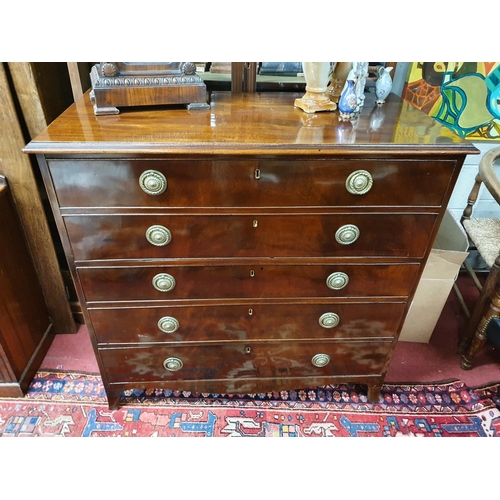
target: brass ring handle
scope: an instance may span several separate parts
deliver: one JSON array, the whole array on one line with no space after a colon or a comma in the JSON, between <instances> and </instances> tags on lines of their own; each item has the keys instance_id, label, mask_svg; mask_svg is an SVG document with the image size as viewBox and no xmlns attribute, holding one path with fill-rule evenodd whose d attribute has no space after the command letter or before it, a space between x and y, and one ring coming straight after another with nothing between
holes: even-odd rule
<instances>
[{"instance_id":1,"label":"brass ring handle","mask_svg":"<svg viewBox=\"0 0 500 500\"><path fill-rule=\"evenodd\" d=\"M175 288L176 284L175 278L169 274L165 273L162 273L155 275L152 281L153 286L160 292L167 292L172 290Z\"/></svg>"},{"instance_id":2,"label":"brass ring handle","mask_svg":"<svg viewBox=\"0 0 500 500\"><path fill-rule=\"evenodd\" d=\"M158 322L158 326L161 331L165 333L172 333L176 331L180 326L179 322L176 318L168 316L166 316L161 318Z\"/></svg>"},{"instance_id":3,"label":"brass ring handle","mask_svg":"<svg viewBox=\"0 0 500 500\"><path fill-rule=\"evenodd\" d=\"M146 237L147 241L153 245L158 246L165 246L169 244L172 238L171 233L169 229L163 226L159 225L153 225L147 229L146 233Z\"/></svg>"},{"instance_id":4,"label":"brass ring handle","mask_svg":"<svg viewBox=\"0 0 500 500\"><path fill-rule=\"evenodd\" d=\"M336 272L329 275L326 281L327 286L331 289L335 290L339 290L344 288L348 284L349 280L348 275L342 272Z\"/></svg>"},{"instance_id":5,"label":"brass ring handle","mask_svg":"<svg viewBox=\"0 0 500 500\"><path fill-rule=\"evenodd\" d=\"M348 245L354 243L358 239L360 235L360 231L358 227L352 224L348 224L343 226L338 229L335 235L335 238L337 242L343 245Z\"/></svg>"},{"instance_id":6,"label":"brass ring handle","mask_svg":"<svg viewBox=\"0 0 500 500\"><path fill-rule=\"evenodd\" d=\"M172 372L180 370L183 366L183 363L181 359L175 357L172 357L165 359L163 363L164 368L168 371L172 371Z\"/></svg>"},{"instance_id":7,"label":"brass ring handle","mask_svg":"<svg viewBox=\"0 0 500 500\"><path fill-rule=\"evenodd\" d=\"M351 173L348 177L345 184L347 191L352 194L357 195L362 195L367 193L372 188L373 184L373 179L371 175L368 171L364 170L358 170Z\"/></svg>"},{"instance_id":8,"label":"brass ring handle","mask_svg":"<svg viewBox=\"0 0 500 500\"><path fill-rule=\"evenodd\" d=\"M146 193L150 195L159 195L163 193L167 188L167 179L162 173L155 170L145 170L141 175L139 179L139 185L142 190Z\"/></svg>"},{"instance_id":9,"label":"brass ring handle","mask_svg":"<svg viewBox=\"0 0 500 500\"><path fill-rule=\"evenodd\" d=\"M323 367L329 364L330 360L330 356L326 354L320 353L321 354L316 354L311 360L311 362L314 366L319 367Z\"/></svg>"},{"instance_id":10,"label":"brass ring handle","mask_svg":"<svg viewBox=\"0 0 500 500\"><path fill-rule=\"evenodd\" d=\"M324 328L332 328L336 327L339 323L340 322L340 318L338 314L330 312L328 312L320 316L319 321L320 326Z\"/></svg>"}]
</instances>

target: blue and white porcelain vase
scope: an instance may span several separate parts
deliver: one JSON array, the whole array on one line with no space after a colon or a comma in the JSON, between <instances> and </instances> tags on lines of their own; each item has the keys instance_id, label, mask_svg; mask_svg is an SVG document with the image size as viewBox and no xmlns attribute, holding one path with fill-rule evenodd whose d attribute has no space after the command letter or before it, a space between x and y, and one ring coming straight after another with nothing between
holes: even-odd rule
<instances>
[{"instance_id":1,"label":"blue and white porcelain vase","mask_svg":"<svg viewBox=\"0 0 500 500\"><path fill-rule=\"evenodd\" d=\"M376 103L379 105L384 104L385 100L391 91L393 83L391 76L392 67L383 68L382 66L378 68L378 77L375 84L375 91L377 99Z\"/></svg>"},{"instance_id":2,"label":"blue and white porcelain vase","mask_svg":"<svg viewBox=\"0 0 500 500\"><path fill-rule=\"evenodd\" d=\"M355 84L354 80L347 79L341 94L338 105L341 120L348 120L352 117L355 110L357 106L357 96L355 88Z\"/></svg>"}]
</instances>

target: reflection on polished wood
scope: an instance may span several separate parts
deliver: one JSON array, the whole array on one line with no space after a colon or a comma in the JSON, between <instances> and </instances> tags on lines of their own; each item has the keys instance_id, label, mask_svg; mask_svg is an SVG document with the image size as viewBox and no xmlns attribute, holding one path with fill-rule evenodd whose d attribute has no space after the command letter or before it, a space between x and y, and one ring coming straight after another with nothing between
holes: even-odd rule
<instances>
[{"instance_id":1,"label":"reflection on polished wood","mask_svg":"<svg viewBox=\"0 0 500 500\"><path fill-rule=\"evenodd\" d=\"M303 94L291 93L254 93L233 95L227 91L211 94L209 110L190 111L182 108L124 109L118 116L95 116L88 93L64 113L64 120L56 120L24 149L28 153L102 153L105 145L105 153L186 154L237 154L258 153L328 155L352 154L347 144L354 146L358 155L380 153L402 154L411 149L413 155L438 154L451 148L457 154L473 154L475 149L470 143L453 134L424 113L417 113L411 105L391 94L382 108L384 116L383 125L376 131L371 130L369 117L372 110L376 107L374 94L367 95L359 118L347 138L337 112L310 115L294 107L294 100Z\"/></svg>"},{"instance_id":2,"label":"reflection on polished wood","mask_svg":"<svg viewBox=\"0 0 500 500\"><path fill-rule=\"evenodd\" d=\"M128 206L163 208L167 199L169 208L211 208L246 207L250 197L256 206L309 207L326 205L334 203L339 206L377 206L383 204L394 206L440 206L443 195L456 164L451 159L431 162L425 160L391 159L375 163L368 158L356 160L350 158L323 160L255 159L208 160L204 159L172 159L167 162L161 159L144 159L100 160L48 160L61 207L121 207ZM367 193L353 197L346 185L352 174L369 169L375 181ZM150 196L141 185L141 176L152 171L157 185L156 193L166 188L165 194ZM415 184L428 184L425 191L412 189ZM104 175L108 182L95 182ZM247 180L257 177L259 182L251 183ZM190 174L191 170L196 170L196 177ZM139 180L131 184L130 178ZM432 175L433 183L427 182ZM332 168L337 175L332 177Z\"/></svg>"},{"instance_id":3,"label":"reflection on polished wood","mask_svg":"<svg viewBox=\"0 0 500 500\"><path fill-rule=\"evenodd\" d=\"M151 285L154 276L161 272L174 274L178 284L169 294L169 299L203 299L209 296L218 299L255 298L279 299L291 296L316 299L320 298L375 297L406 297L412 290L419 268L418 264L365 264L313 263L309 259L301 264L278 265L260 264L255 272L256 261L236 265L230 260L225 264L180 266L174 261L168 264L149 267L137 266L133 261L129 267L78 267L79 279L86 291L87 300L92 302L125 300L130 301L162 300L164 296ZM328 286L327 280L330 274L344 272L349 276L349 283L343 288L333 289ZM384 290L380 289L379 282L384 282ZM134 286L127 285L134 282Z\"/></svg>"}]
</instances>

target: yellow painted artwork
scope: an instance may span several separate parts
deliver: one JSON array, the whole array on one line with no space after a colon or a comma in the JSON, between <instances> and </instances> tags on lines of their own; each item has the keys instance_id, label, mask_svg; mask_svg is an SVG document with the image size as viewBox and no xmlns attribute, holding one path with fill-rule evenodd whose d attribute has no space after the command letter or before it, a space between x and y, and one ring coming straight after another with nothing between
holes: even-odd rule
<instances>
[{"instance_id":1,"label":"yellow painted artwork","mask_svg":"<svg viewBox=\"0 0 500 500\"><path fill-rule=\"evenodd\" d=\"M500 62L412 62L410 67L406 83L403 92L403 99L415 107L422 110L460 136L472 140L500 141Z\"/></svg>"}]
</instances>

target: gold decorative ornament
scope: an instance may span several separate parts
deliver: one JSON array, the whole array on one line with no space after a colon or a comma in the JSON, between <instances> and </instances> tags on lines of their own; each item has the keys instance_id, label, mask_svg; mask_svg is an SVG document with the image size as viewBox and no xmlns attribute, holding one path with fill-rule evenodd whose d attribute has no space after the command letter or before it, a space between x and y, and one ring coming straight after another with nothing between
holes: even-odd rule
<instances>
[{"instance_id":1,"label":"gold decorative ornament","mask_svg":"<svg viewBox=\"0 0 500 500\"><path fill-rule=\"evenodd\" d=\"M330 360L330 356L326 354L320 353L321 354L316 354L311 360L311 362L314 366L319 367L323 367L329 364Z\"/></svg>"},{"instance_id":2,"label":"gold decorative ornament","mask_svg":"<svg viewBox=\"0 0 500 500\"><path fill-rule=\"evenodd\" d=\"M153 245L158 246L165 246L169 244L172 238L171 233L169 229L163 226L159 225L155 225L148 228L146 232L146 237L147 241Z\"/></svg>"},{"instance_id":3,"label":"gold decorative ornament","mask_svg":"<svg viewBox=\"0 0 500 500\"><path fill-rule=\"evenodd\" d=\"M180 370L183 366L183 363L181 359L175 357L172 357L165 359L163 363L164 368L168 371L172 371L172 372Z\"/></svg>"},{"instance_id":4,"label":"gold decorative ornament","mask_svg":"<svg viewBox=\"0 0 500 500\"><path fill-rule=\"evenodd\" d=\"M350 225L345 225L338 229L335 235L335 238L338 243L344 245L348 245L354 243L358 239L360 235L360 231L358 227L354 225L348 224Z\"/></svg>"},{"instance_id":5,"label":"gold decorative ornament","mask_svg":"<svg viewBox=\"0 0 500 500\"><path fill-rule=\"evenodd\" d=\"M165 333L172 333L176 331L180 326L179 322L176 318L168 316L166 316L161 318L158 322L158 326L161 331Z\"/></svg>"},{"instance_id":6,"label":"gold decorative ornament","mask_svg":"<svg viewBox=\"0 0 500 500\"><path fill-rule=\"evenodd\" d=\"M162 273L155 275L152 281L153 286L160 292L167 292L172 290L175 288L176 284L174 277L169 274L165 273Z\"/></svg>"},{"instance_id":7,"label":"gold decorative ornament","mask_svg":"<svg viewBox=\"0 0 500 500\"><path fill-rule=\"evenodd\" d=\"M319 324L324 328L332 328L336 327L339 324L340 320L340 316L335 313L328 312L320 316L319 320Z\"/></svg>"},{"instance_id":8,"label":"gold decorative ornament","mask_svg":"<svg viewBox=\"0 0 500 500\"><path fill-rule=\"evenodd\" d=\"M150 195L159 195L163 193L167 188L167 180L165 176L160 172L153 170L145 170L141 175L139 179L139 185L144 192Z\"/></svg>"},{"instance_id":9,"label":"gold decorative ornament","mask_svg":"<svg viewBox=\"0 0 500 500\"><path fill-rule=\"evenodd\" d=\"M335 290L339 290L344 288L348 284L349 280L348 275L342 272L336 272L329 275L326 281L327 286L331 289Z\"/></svg>"},{"instance_id":10,"label":"gold decorative ornament","mask_svg":"<svg viewBox=\"0 0 500 500\"><path fill-rule=\"evenodd\" d=\"M349 175L345 183L347 191L352 194L357 195L362 195L367 193L371 188L373 184L373 179L371 175L368 171L364 170L357 170Z\"/></svg>"}]
</instances>

